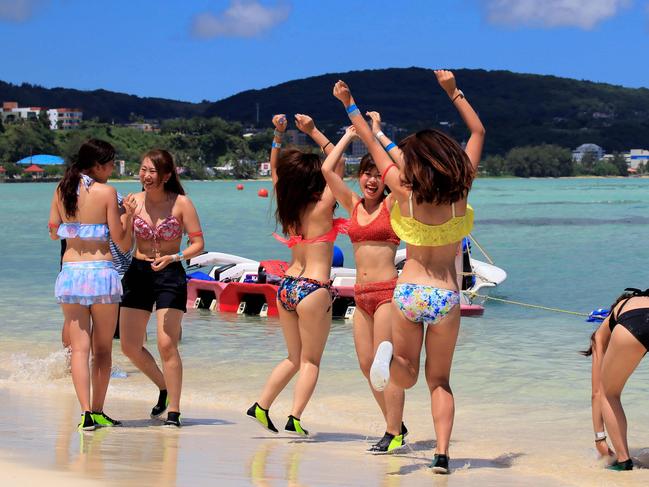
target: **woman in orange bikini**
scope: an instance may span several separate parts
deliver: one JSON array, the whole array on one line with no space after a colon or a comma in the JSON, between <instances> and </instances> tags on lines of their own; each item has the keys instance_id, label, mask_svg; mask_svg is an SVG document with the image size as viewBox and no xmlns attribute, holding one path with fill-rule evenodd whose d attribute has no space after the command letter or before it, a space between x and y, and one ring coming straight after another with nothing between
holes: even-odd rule
<instances>
[{"instance_id":1,"label":"woman in orange bikini","mask_svg":"<svg viewBox=\"0 0 649 487\"><path fill-rule=\"evenodd\" d=\"M295 386L292 410L285 427L286 432L307 437L308 431L301 427L301 416L315 388L318 379L320 362L331 326L331 305L330 276L333 251L333 242L340 231L344 229L344 220L332 218L336 202L321 173L321 162L318 156L293 149L280 152L282 140L287 126L286 115L277 115L272 118L275 129L270 158L272 176L277 202L276 218L287 238L276 235L277 239L291 249L291 262L279 287L277 298L280 321L288 351L288 357L281 361L270 374L259 398L247 411L247 415L273 433L279 432L269 417L269 408L279 394L299 371L299 376ZM311 138L327 154L333 149L332 143L315 127L312 118L299 114L295 116L296 126Z\"/></svg>"},{"instance_id":2,"label":"woman in orange bikini","mask_svg":"<svg viewBox=\"0 0 649 487\"><path fill-rule=\"evenodd\" d=\"M454 399L449 383L452 360L460 324L460 298L454 258L463 237L468 235L473 226L473 210L467 204L467 197L477 170L483 146L485 130L477 115L459 89L451 71L435 71L438 82L454 104L471 133L465 150L454 140L438 130L423 130L407 137L398 144L401 151L400 166L396 166L386 152L384 136L376 139L355 103L348 86L340 80L334 87L334 95L343 103L356 130L368 148L393 195L395 203L391 210L391 224L397 235L407 243L407 260L394 290L392 341L384 341L379 345L370 373L370 379L375 389L382 390L390 380L404 389L412 387L418 379L422 343L426 349L426 377L431 396L432 412L436 435L436 451L431 467L435 473L449 473L448 449L454 416Z\"/></svg>"},{"instance_id":3,"label":"woman in orange bikini","mask_svg":"<svg viewBox=\"0 0 649 487\"><path fill-rule=\"evenodd\" d=\"M327 157L322 167L322 172L336 199L351 215L348 234L353 244L356 269L354 328L354 341L357 355L362 372L368 380L372 361L379 343L391 340L391 309L390 304L397 280L397 271L394 264L395 256L400 240L391 227L389 209L392 203L392 195L386 193L385 185L371 155L367 154L361 159L358 174L362 197L355 193L335 170L335 166L349 144L357 135L352 125ZM393 453L405 447L404 437L408 432L402 422L404 402L404 390L391 382L382 393L370 388L386 422L385 435L367 451L373 454ZM374 126L380 123L379 114L375 114Z\"/></svg>"}]
</instances>

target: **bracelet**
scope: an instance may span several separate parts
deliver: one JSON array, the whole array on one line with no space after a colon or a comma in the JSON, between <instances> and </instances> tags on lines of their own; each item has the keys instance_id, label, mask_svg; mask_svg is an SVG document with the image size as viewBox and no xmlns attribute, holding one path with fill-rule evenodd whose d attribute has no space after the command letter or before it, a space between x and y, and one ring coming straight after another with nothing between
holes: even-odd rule
<instances>
[{"instance_id":1,"label":"bracelet","mask_svg":"<svg viewBox=\"0 0 649 487\"><path fill-rule=\"evenodd\" d=\"M595 432L595 442L598 442L606 440L607 436L605 431L601 431L603 432Z\"/></svg>"},{"instance_id":2,"label":"bracelet","mask_svg":"<svg viewBox=\"0 0 649 487\"><path fill-rule=\"evenodd\" d=\"M391 164L382 175L381 178L382 183L385 183L385 179L387 175L392 168L399 167L395 164Z\"/></svg>"},{"instance_id":3,"label":"bracelet","mask_svg":"<svg viewBox=\"0 0 649 487\"><path fill-rule=\"evenodd\" d=\"M274 129L274 135L275 137L279 137L281 139L285 134L285 132L280 131L276 129Z\"/></svg>"},{"instance_id":4,"label":"bracelet","mask_svg":"<svg viewBox=\"0 0 649 487\"><path fill-rule=\"evenodd\" d=\"M332 144L331 141L327 141L327 143L323 146L321 148L322 152L324 152L326 147L331 144Z\"/></svg>"},{"instance_id":5,"label":"bracelet","mask_svg":"<svg viewBox=\"0 0 649 487\"><path fill-rule=\"evenodd\" d=\"M178 255L176 254L174 254L170 257L172 257L172 262L175 262L173 263L177 262L178 258L177 260Z\"/></svg>"},{"instance_id":6,"label":"bracelet","mask_svg":"<svg viewBox=\"0 0 649 487\"><path fill-rule=\"evenodd\" d=\"M380 129L375 135L375 137L377 140L382 136L386 137L385 136L385 135Z\"/></svg>"},{"instance_id":7,"label":"bracelet","mask_svg":"<svg viewBox=\"0 0 649 487\"><path fill-rule=\"evenodd\" d=\"M354 111L358 110L358 108L356 104L352 104L347 107L346 108L347 113L350 114Z\"/></svg>"},{"instance_id":8,"label":"bracelet","mask_svg":"<svg viewBox=\"0 0 649 487\"><path fill-rule=\"evenodd\" d=\"M272 143L272 149L280 149L282 146L282 144L274 141Z\"/></svg>"},{"instance_id":9,"label":"bracelet","mask_svg":"<svg viewBox=\"0 0 649 487\"><path fill-rule=\"evenodd\" d=\"M395 143L393 142L392 142L385 147L385 151L388 152L394 148L397 147Z\"/></svg>"},{"instance_id":10,"label":"bracelet","mask_svg":"<svg viewBox=\"0 0 649 487\"><path fill-rule=\"evenodd\" d=\"M457 99L461 97L461 98L465 98L465 96L461 89L460 91L458 88L458 94L452 99L452 103L454 103Z\"/></svg>"}]
</instances>

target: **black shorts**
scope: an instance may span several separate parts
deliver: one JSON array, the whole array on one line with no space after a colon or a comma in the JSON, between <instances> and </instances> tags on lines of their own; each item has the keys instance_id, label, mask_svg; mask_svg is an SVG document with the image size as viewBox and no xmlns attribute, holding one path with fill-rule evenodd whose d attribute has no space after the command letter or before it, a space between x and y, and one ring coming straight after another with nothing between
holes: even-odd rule
<instances>
[{"instance_id":1,"label":"black shorts","mask_svg":"<svg viewBox=\"0 0 649 487\"><path fill-rule=\"evenodd\" d=\"M156 309L171 308L186 312L187 288L185 270L180 262L173 262L160 271L154 271L151 267L151 262L133 258L131 263L123 278L123 291L121 307L139 309L152 312L155 304Z\"/></svg>"}]
</instances>

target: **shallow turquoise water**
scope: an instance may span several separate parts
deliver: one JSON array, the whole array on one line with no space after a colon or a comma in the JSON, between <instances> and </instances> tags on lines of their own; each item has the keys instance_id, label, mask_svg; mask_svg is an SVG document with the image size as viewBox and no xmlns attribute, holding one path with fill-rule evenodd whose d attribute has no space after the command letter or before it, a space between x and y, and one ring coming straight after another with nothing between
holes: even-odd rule
<instances>
[{"instance_id":1,"label":"shallow turquoise water","mask_svg":"<svg viewBox=\"0 0 649 487\"><path fill-rule=\"evenodd\" d=\"M475 235L497 264L508 272L508 280L490 294L503 298L583 312L608 305L625 286L649 287L647 237L649 218L649 179L575 179L547 180L490 179L476 181L470 200L476 211ZM458 434L475 435L500 428L498 418L520 415L520 426L532 438L539 433L538 423L550 431L549 422L590 446L590 363L575 352L586 347L594 326L578 317L488 301L484 317L464 319L455 358L452 382L458 402ZM46 227L49 204L54 185L44 184L0 184L0 270L0 327L4 338L0 347L0 380L7 382L69 385L69 379L52 370L51 354L59 348L61 315L53 297L53 285L58 269L59 243L48 240ZM275 320L190 310L186 316L182 352L185 364L184 401L239 409L254 400L269 370L285 353L281 330ZM269 199L256 197L259 187L270 189L270 182L246 182L244 191L236 191L234 182L192 182L185 185L198 210L205 231L206 248L256 258L287 258L289 253L270 236L275 227ZM380 420L357 366L349 323L338 321L334 324L324 356L320 383L308 411L327 420L379 425ZM644 406L649 384L646 366L642 365L629 384L624 399L637 432L649 433L649 412ZM110 393L141 397L143 389L153 397L156 393L115 347L115 361L130 377L112 382ZM423 420L428 414L429 400L422 380L408 396L406 414ZM346 254L347 265L352 264L350 242L343 236L338 243ZM139 190L136 183L117 183L120 192ZM290 401L289 393L282 395L278 407L285 407ZM481 429L470 429L479 420Z\"/></svg>"}]
</instances>

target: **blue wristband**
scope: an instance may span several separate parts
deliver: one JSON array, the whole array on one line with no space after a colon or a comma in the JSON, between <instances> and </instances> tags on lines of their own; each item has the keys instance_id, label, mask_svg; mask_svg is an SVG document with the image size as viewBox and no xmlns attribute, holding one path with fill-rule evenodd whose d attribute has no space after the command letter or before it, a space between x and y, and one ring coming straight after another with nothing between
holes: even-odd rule
<instances>
[{"instance_id":1,"label":"blue wristband","mask_svg":"<svg viewBox=\"0 0 649 487\"><path fill-rule=\"evenodd\" d=\"M392 142L385 147L385 151L388 152L392 149L396 147L396 144L393 142Z\"/></svg>"},{"instance_id":2,"label":"blue wristband","mask_svg":"<svg viewBox=\"0 0 649 487\"><path fill-rule=\"evenodd\" d=\"M282 146L282 144L274 141L272 143L272 149L280 149Z\"/></svg>"},{"instance_id":3,"label":"blue wristband","mask_svg":"<svg viewBox=\"0 0 649 487\"><path fill-rule=\"evenodd\" d=\"M179 251L177 255L178 257L178 261L182 261L184 257L183 253L181 250L180 253Z\"/></svg>"},{"instance_id":4,"label":"blue wristband","mask_svg":"<svg viewBox=\"0 0 649 487\"><path fill-rule=\"evenodd\" d=\"M346 108L347 113L350 114L354 111L357 110L358 110L358 108L356 104L352 104Z\"/></svg>"}]
</instances>

